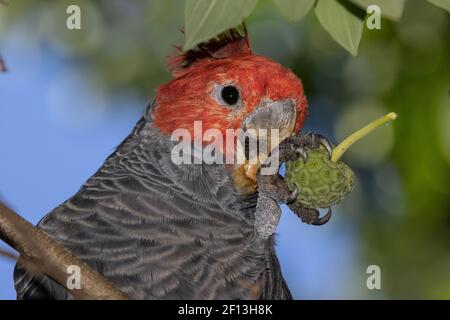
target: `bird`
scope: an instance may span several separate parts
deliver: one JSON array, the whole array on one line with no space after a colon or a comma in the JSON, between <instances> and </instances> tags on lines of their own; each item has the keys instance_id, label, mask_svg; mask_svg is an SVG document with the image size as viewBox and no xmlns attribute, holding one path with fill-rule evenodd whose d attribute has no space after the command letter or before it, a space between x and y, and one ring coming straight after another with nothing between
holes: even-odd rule
<instances>
[{"instance_id":1,"label":"bird","mask_svg":"<svg viewBox=\"0 0 450 320\"><path fill-rule=\"evenodd\" d=\"M131 299L293 299L282 272L275 250L275 232L281 213L279 205L295 200L295 191L289 190L278 172L265 176L260 175L262 164L248 165L248 157L241 163L174 163L174 151L180 142L180 137L173 138L174 132L182 130L190 136L189 143L198 138L194 122L200 122L203 130L214 130L222 139L229 129L277 129L281 143L291 141L278 150L281 161L295 153L304 154L302 147L319 143L327 145L320 136L299 134L307 114L308 105L301 80L289 69L270 59L252 52L247 31L234 28L187 51L180 50L166 62L173 78L156 88L155 98L148 106L132 131L99 168L81 187L77 193L47 214L36 226L42 230L110 281ZM28 272L25 266L17 263L14 272L14 281L18 299L74 299L69 290L46 275ZM237 154L236 148L218 146L218 154ZM310 220L319 223L319 218L309 213Z\"/></svg>"}]
</instances>

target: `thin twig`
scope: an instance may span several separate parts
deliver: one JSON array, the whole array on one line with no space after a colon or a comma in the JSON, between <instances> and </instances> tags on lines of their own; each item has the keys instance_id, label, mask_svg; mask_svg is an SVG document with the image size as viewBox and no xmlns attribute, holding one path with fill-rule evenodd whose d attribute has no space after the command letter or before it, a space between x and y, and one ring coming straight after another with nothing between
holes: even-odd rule
<instances>
[{"instance_id":1,"label":"thin twig","mask_svg":"<svg viewBox=\"0 0 450 320\"><path fill-rule=\"evenodd\" d=\"M90 267L84 262L75 256L41 230L35 227L1 202L0 203L0 238L21 254L20 259L24 259L26 262L38 267L38 271L50 277L67 289L74 298L79 299L99 299L122 300L127 299L126 295L118 289L110 282ZM81 273L81 289L68 290L66 281L68 277L67 268L74 265L79 266Z\"/></svg>"}]
</instances>

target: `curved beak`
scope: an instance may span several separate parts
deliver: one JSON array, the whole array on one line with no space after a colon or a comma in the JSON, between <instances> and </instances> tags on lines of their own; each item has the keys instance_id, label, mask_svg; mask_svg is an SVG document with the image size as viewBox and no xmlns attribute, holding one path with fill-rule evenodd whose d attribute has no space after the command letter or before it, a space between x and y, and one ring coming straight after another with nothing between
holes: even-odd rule
<instances>
[{"instance_id":1,"label":"curved beak","mask_svg":"<svg viewBox=\"0 0 450 320\"><path fill-rule=\"evenodd\" d=\"M257 130L260 129L274 129L279 131L280 141L289 136L293 133L295 127L297 114L295 102L291 99L283 99L285 100L276 101L264 100L257 109L246 118L243 125L244 130L253 129Z\"/></svg>"},{"instance_id":2,"label":"curved beak","mask_svg":"<svg viewBox=\"0 0 450 320\"><path fill-rule=\"evenodd\" d=\"M266 160L273 149L277 147L280 142L293 134L296 124L297 113L295 101L291 99L286 99L278 101L264 100L244 121L243 126L244 132L249 132L254 134L248 134L253 138L260 141L258 145L261 145L261 140L265 142L267 147L259 150L256 154L257 160L253 157L248 157L249 152L245 149L247 161L245 170L248 177L256 182L256 173L262 162Z\"/></svg>"}]
</instances>

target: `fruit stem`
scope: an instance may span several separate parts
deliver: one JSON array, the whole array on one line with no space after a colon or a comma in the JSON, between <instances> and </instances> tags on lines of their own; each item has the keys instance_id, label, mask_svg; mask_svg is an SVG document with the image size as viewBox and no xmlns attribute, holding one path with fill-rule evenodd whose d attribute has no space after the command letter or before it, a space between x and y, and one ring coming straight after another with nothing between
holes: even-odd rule
<instances>
[{"instance_id":1,"label":"fruit stem","mask_svg":"<svg viewBox=\"0 0 450 320\"><path fill-rule=\"evenodd\" d=\"M334 148L331 159L332 161L337 162L350 146L351 146L356 142L370 133L375 129L384 124L397 118L397 113L391 112L384 116L377 119L373 121L364 127L360 129L353 133L345 139L337 146Z\"/></svg>"}]
</instances>

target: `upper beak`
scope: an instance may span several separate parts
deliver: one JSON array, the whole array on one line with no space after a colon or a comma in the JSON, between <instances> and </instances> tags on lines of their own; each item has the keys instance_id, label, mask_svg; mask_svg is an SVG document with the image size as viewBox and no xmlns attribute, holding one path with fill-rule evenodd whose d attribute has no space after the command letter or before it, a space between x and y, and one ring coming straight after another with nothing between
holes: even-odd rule
<instances>
[{"instance_id":1,"label":"upper beak","mask_svg":"<svg viewBox=\"0 0 450 320\"><path fill-rule=\"evenodd\" d=\"M273 101L267 100L262 102L260 106L245 119L243 125L243 130L253 129L257 136L254 138L267 140L267 151L259 150L256 161L248 161L245 168L246 176L255 181L256 181L256 175L261 163L267 159L269 153L282 141L293 134L296 124L297 113L295 101L291 99L285 99L278 101ZM278 130L278 138L274 140L271 130ZM257 129L267 129L266 134L265 132Z\"/></svg>"},{"instance_id":2,"label":"upper beak","mask_svg":"<svg viewBox=\"0 0 450 320\"><path fill-rule=\"evenodd\" d=\"M260 106L245 119L243 124L244 130L251 129L275 129L279 130L280 141L289 136L293 133L295 127L297 114L295 102L291 99L283 99L285 100L275 101L266 100L262 102Z\"/></svg>"}]
</instances>

